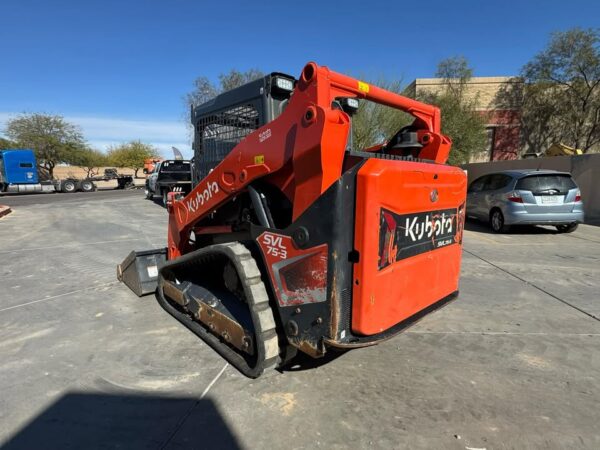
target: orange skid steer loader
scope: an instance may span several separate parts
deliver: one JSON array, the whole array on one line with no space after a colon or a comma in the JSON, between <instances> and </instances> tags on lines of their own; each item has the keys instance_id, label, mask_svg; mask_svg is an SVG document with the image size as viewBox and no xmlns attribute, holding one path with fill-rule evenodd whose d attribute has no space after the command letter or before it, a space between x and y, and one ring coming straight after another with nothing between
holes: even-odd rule
<instances>
[{"instance_id":1,"label":"orange skid steer loader","mask_svg":"<svg viewBox=\"0 0 600 450\"><path fill-rule=\"evenodd\" d=\"M451 145L450 139L440 133L440 109L308 63L298 79L277 72L227 92L190 111L195 132L192 170L193 190L186 196L170 192L168 200L168 248L131 253L118 267L118 277L139 295L153 292L164 309L200 337L247 377L258 377L267 369L286 363L298 350L318 359L330 349L348 349L372 345L395 335L419 318L454 298L458 292L467 177L461 169L446 164ZM364 100L407 112L415 120L379 145L365 149L354 148L351 136L352 116Z\"/></svg>"}]
</instances>

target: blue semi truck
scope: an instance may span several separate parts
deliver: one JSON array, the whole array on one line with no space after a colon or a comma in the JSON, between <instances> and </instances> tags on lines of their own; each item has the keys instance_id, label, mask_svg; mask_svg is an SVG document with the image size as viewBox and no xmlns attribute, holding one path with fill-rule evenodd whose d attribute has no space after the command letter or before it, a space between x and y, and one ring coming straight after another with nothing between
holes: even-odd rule
<instances>
[{"instance_id":1,"label":"blue semi truck","mask_svg":"<svg viewBox=\"0 0 600 450\"><path fill-rule=\"evenodd\" d=\"M43 181L39 180L37 168L37 161L34 152L30 149L10 149L8 150L0 150L0 193L35 193L65 192L67 193L79 191L89 192L95 190L96 186L91 179L80 180L75 178L70 178L57 180Z\"/></svg>"}]
</instances>

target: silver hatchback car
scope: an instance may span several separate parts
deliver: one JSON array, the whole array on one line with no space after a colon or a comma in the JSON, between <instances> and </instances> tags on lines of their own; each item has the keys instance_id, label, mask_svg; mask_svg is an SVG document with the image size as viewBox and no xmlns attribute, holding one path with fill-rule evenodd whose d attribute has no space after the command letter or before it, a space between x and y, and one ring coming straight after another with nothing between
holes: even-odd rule
<instances>
[{"instance_id":1,"label":"silver hatchback car","mask_svg":"<svg viewBox=\"0 0 600 450\"><path fill-rule=\"evenodd\" d=\"M511 225L554 225L559 232L573 232L584 219L583 205L579 188L569 173L546 170L510 170L485 175L478 178L469 185L467 196L467 216L489 222L493 231L499 233L508 231Z\"/></svg>"}]
</instances>

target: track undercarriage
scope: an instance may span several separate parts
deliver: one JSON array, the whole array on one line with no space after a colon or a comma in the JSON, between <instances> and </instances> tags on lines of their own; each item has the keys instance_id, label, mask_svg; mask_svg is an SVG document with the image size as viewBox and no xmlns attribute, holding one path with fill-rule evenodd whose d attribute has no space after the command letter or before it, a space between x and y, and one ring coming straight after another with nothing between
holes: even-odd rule
<instances>
[{"instance_id":1,"label":"track undercarriage","mask_svg":"<svg viewBox=\"0 0 600 450\"><path fill-rule=\"evenodd\" d=\"M201 338L230 363L246 376L257 377L265 370L276 366L282 361L275 320L266 289L256 262L247 248L240 243L214 245L193 252L163 266L159 273L157 297L163 308Z\"/></svg>"}]
</instances>

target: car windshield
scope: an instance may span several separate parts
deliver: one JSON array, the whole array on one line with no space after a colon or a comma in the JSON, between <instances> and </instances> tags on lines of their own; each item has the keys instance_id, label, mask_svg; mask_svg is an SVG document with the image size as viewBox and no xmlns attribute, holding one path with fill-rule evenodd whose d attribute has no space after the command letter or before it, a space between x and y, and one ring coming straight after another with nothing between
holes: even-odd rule
<instances>
[{"instance_id":1,"label":"car windshield","mask_svg":"<svg viewBox=\"0 0 600 450\"><path fill-rule=\"evenodd\" d=\"M526 190L530 191L534 194L547 194L566 193L571 189L577 186L569 174L541 174L539 175L533 175L522 178L517 182L516 189L521 190Z\"/></svg>"}]
</instances>

